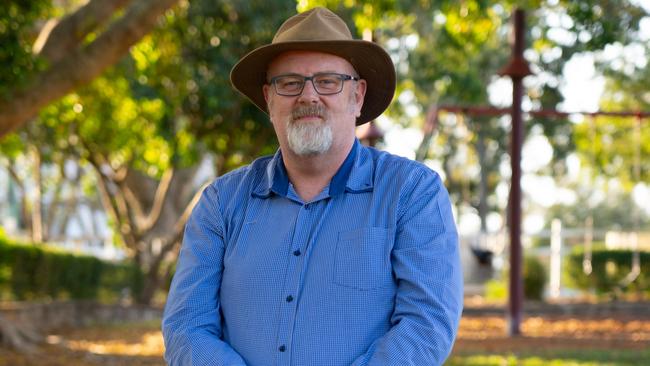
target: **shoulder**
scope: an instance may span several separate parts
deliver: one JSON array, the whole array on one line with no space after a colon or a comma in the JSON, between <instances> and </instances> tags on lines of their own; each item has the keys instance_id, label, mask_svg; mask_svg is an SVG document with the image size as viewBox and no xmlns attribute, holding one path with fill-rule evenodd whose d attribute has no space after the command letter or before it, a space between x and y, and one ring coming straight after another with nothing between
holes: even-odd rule
<instances>
[{"instance_id":1,"label":"shoulder","mask_svg":"<svg viewBox=\"0 0 650 366\"><path fill-rule=\"evenodd\" d=\"M249 195L253 187L258 184L265 178L268 168L272 161L273 156L264 156L255 160L250 164L241 167L228 172L214 179L212 183L206 188L206 193L218 197L218 201L222 202L237 198L243 195Z\"/></svg>"},{"instance_id":2,"label":"shoulder","mask_svg":"<svg viewBox=\"0 0 650 366\"><path fill-rule=\"evenodd\" d=\"M367 147L363 149L363 154L372 160L374 168L374 178L375 184L386 184L395 185L408 190L415 188L415 186L427 186L430 188L438 188L442 186L442 182L439 174L424 164L420 162L386 152Z\"/></svg>"},{"instance_id":3,"label":"shoulder","mask_svg":"<svg viewBox=\"0 0 650 366\"><path fill-rule=\"evenodd\" d=\"M216 178L211 185L221 190L234 186L240 186L241 184L252 183L258 181L264 176L270 163L274 156L265 156L258 158L248 165L246 165L228 172Z\"/></svg>"}]
</instances>

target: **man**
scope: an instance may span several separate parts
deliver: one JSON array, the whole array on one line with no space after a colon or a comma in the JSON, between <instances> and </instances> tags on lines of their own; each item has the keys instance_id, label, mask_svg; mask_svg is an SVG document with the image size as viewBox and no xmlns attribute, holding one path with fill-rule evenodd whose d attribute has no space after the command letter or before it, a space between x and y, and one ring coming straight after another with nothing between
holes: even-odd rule
<instances>
[{"instance_id":1,"label":"man","mask_svg":"<svg viewBox=\"0 0 650 366\"><path fill-rule=\"evenodd\" d=\"M259 158L250 165L220 177L205 190L188 223L163 322L167 361L173 365L300 365L441 365L452 348L462 308L462 278L458 253L458 242L447 193L438 175L421 164L362 146L355 138L355 127L380 115L391 102L395 86L394 66L384 50L373 43L353 39L345 23L329 10L318 8L289 18L279 29L272 43L250 52L231 70L232 85L268 114L278 137L280 149L274 156Z\"/></svg>"}]
</instances>

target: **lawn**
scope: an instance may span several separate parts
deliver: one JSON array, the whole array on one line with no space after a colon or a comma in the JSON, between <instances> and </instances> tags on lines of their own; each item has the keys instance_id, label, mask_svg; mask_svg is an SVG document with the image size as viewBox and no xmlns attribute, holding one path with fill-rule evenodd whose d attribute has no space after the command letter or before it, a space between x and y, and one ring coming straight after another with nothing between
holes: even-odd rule
<instances>
[{"instance_id":1,"label":"lawn","mask_svg":"<svg viewBox=\"0 0 650 366\"><path fill-rule=\"evenodd\" d=\"M504 318L493 316L465 316L462 320L458 338L451 357L446 364L451 366L462 365L508 366L565 365L583 366L592 365L650 365L650 319L638 319L622 314L615 314L605 317L586 317L564 316L527 317L522 324L522 336L506 337L506 322Z\"/></svg>"},{"instance_id":2,"label":"lawn","mask_svg":"<svg viewBox=\"0 0 650 366\"><path fill-rule=\"evenodd\" d=\"M636 319L624 314L616 314L608 317L528 316L522 324L522 336L512 338L505 335L506 321L501 317L490 315L472 315L463 317L458 337L452 355L445 365L525 366L544 365L582 366L593 365L650 365L650 319ZM47 336L47 341L40 349L39 354L27 356L0 349L0 365L14 366L29 365L61 366L122 365L164 365L162 354L164 348L158 322L132 324L102 325L76 329L61 329Z\"/></svg>"}]
</instances>

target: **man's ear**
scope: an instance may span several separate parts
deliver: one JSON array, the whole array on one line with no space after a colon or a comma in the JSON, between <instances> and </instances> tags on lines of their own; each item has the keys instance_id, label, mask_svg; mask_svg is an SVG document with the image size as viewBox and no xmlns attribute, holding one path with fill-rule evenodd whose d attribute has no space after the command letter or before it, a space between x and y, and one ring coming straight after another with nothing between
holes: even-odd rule
<instances>
[{"instance_id":1,"label":"man's ear","mask_svg":"<svg viewBox=\"0 0 650 366\"><path fill-rule=\"evenodd\" d=\"M356 108L356 117L359 117L361 112L362 107L365 99L365 96L367 88L367 84L366 80L362 79L361 79L356 83L357 85L354 93Z\"/></svg>"},{"instance_id":2,"label":"man's ear","mask_svg":"<svg viewBox=\"0 0 650 366\"><path fill-rule=\"evenodd\" d=\"M270 88L268 84L264 84L262 88L263 88L263 94L267 105L267 107L269 103L270 93ZM266 108L268 109L268 107Z\"/></svg>"}]
</instances>

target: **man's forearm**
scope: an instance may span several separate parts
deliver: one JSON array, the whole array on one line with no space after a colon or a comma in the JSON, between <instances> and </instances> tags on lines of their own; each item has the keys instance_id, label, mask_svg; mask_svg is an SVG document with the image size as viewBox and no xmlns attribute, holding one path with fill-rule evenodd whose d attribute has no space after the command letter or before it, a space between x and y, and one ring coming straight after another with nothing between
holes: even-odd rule
<instances>
[{"instance_id":1,"label":"man's forearm","mask_svg":"<svg viewBox=\"0 0 650 366\"><path fill-rule=\"evenodd\" d=\"M170 366L187 366L191 365L222 366L247 366L242 358L232 347L209 332L205 331L190 331L186 330L175 333L169 330L164 331L167 347L165 353L165 359Z\"/></svg>"}]
</instances>

